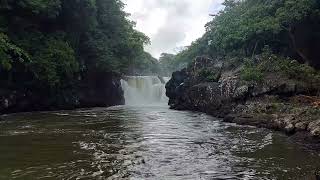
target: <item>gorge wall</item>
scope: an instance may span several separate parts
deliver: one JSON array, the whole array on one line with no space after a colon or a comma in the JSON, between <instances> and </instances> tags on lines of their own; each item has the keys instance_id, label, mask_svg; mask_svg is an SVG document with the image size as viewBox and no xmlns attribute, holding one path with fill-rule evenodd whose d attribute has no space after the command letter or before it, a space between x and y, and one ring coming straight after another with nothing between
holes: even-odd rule
<instances>
[{"instance_id":1,"label":"gorge wall","mask_svg":"<svg viewBox=\"0 0 320 180\"><path fill-rule=\"evenodd\" d=\"M58 95L53 92L51 93L47 92L43 92L35 90L12 90L0 88L0 114L7 113L23 112L36 111L44 111L66 109L82 108L91 107L106 107L116 105L124 105L124 95L123 91L121 87L120 79L121 79L120 75L113 73L95 73L78 82L79 84L77 86L64 91L63 93Z\"/></svg>"},{"instance_id":2,"label":"gorge wall","mask_svg":"<svg viewBox=\"0 0 320 180\"><path fill-rule=\"evenodd\" d=\"M227 122L232 122L244 125L250 125L280 130L292 135L303 134L303 137L314 144L313 142L319 143L320 131L320 109L318 103L320 99L316 96L320 89L320 82L313 76L307 80L303 78L296 78L283 72L283 68L278 71L267 71L263 73L263 78L254 81L244 80L243 75L245 71L244 64L238 67L232 68L224 63L220 60L214 60L202 57L198 57L185 69L173 73L171 80L166 85L167 95L170 99L169 102L170 108L180 110L188 110L199 111L207 113L223 119ZM288 64L298 64L295 66L300 67L297 62L288 62ZM299 76L304 77L303 72ZM257 60L259 63L259 56Z\"/></svg>"}]
</instances>

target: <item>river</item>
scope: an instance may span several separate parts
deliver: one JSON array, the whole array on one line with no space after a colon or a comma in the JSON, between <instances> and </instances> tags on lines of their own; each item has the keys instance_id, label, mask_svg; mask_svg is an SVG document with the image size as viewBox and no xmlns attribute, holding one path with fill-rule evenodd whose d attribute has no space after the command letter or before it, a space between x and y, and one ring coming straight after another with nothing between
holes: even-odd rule
<instances>
[{"instance_id":1,"label":"river","mask_svg":"<svg viewBox=\"0 0 320 180\"><path fill-rule=\"evenodd\" d=\"M146 103L105 108L82 109L69 111L25 113L6 115L0 123L0 179L17 179L21 180L50 179L129 179L137 180L146 179L162 180L181 179L272 179L310 179L314 174L316 168L320 166L320 152L309 151L293 143L283 134L253 127L224 123L218 119L201 113L170 110L161 99L158 103ZM126 84L131 84L129 79Z\"/></svg>"}]
</instances>

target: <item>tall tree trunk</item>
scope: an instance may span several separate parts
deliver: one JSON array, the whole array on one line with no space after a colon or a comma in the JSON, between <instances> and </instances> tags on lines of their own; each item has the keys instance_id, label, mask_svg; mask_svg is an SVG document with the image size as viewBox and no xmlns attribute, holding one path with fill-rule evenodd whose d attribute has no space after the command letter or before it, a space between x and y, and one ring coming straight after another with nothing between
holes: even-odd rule
<instances>
[{"instance_id":1,"label":"tall tree trunk","mask_svg":"<svg viewBox=\"0 0 320 180\"><path fill-rule=\"evenodd\" d=\"M257 40L254 47L252 54L252 58L254 58L258 44L259 44L259 40Z\"/></svg>"}]
</instances>

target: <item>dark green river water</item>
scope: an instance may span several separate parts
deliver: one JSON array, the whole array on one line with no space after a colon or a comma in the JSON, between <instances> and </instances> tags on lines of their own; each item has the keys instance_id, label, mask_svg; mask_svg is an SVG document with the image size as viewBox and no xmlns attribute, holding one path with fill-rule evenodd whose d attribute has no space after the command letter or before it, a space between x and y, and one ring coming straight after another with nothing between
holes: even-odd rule
<instances>
[{"instance_id":1,"label":"dark green river water","mask_svg":"<svg viewBox=\"0 0 320 180\"><path fill-rule=\"evenodd\" d=\"M289 141L285 135L269 131L269 130L223 123L218 119L201 113L185 112L170 110L165 106L136 107L125 106L68 111L17 114L5 116L3 121L0 121L0 180L13 179L25 180L44 179L126 179L140 180L144 179L167 180L176 179L180 180L207 179L311 179L316 169L320 167L320 158L319 153L305 150Z\"/></svg>"}]
</instances>

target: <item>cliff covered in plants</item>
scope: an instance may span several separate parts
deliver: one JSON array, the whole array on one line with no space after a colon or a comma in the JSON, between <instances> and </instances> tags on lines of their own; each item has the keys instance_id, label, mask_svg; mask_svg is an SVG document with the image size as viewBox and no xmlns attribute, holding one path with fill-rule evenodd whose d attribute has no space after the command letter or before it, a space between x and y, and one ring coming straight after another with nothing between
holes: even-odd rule
<instances>
[{"instance_id":1,"label":"cliff covered in plants","mask_svg":"<svg viewBox=\"0 0 320 180\"><path fill-rule=\"evenodd\" d=\"M223 58L227 59L236 57L243 63L245 58L250 58L256 55L261 54L266 45L276 54L280 56L289 57L297 60L301 63L308 64L316 68L320 68L319 54L318 50L320 46L320 23L320 16L319 12L320 2L316 0L246 0L242 1L236 0L225 0L224 4L225 8L212 19L206 26L206 33L200 38L184 49L169 61L163 61L165 65L173 70L177 70L177 68L184 67L193 60L196 56L206 56L214 59ZM164 59L168 59L168 55L164 53Z\"/></svg>"},{"instance_id":2,"label":"cliff covered in plants","mask_svg":"<svg viewBox=\"0 0 320 180\"><path fill-rule=\"evenodd\" d=\"M123 9L124 4L119 0L5 0L0 2L0 112L8 112L52 109L97 106L107 106L124 103L123 94L120 85L120 74L141 70L148 71L156 71L154 58L143 50L144 44L149 43L148 37L134 29L134 22L129 21Z\"/></svg>"},{"instance_id":3,"label":"cliff covered in plants","mask_svg":"<svg viewBox=\"0 0 320 180\"><path fill-rule=\"evenodd\" d=\"M320 63L318 50L320 46L320 2L315 0L246 0L242 1L232 0L224 1L225 9L215 16L212 21L207 24L205 35L175 56L170 56L171 61L165 61L165 65L173 68L184 67L184 69L174 72L171 79L166 85L167 95L170 99L169 104L172 109L202 111L224 119L224 121L270 128L284 131L289 134L302 134L309 140L319 142L320 132L320 112L319 105L320 99L319 95L320 89Z\"/></svg>"}]
</instances>

